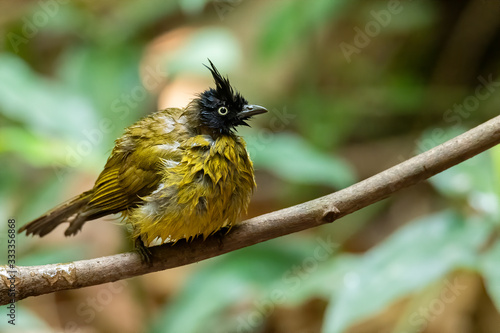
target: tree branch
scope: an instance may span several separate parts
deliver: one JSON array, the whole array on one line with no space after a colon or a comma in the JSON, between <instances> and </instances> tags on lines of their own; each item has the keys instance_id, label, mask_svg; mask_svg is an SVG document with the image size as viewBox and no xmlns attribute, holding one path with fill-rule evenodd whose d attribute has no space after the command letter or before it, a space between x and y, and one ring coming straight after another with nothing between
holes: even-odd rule
<instances>
[{"instance_id":1,"label":"tree branch","mask_svg":"<svg viewBox=\"0 0 500 333\"><path fill-rule=\"evenodd\" d=\"M378 174L345 189L308 202L246 220L236 226L222 239L215 237L210 237L205 241L197 239L189 243L182 241L173 246L168 244L151 248L155 260L151 266L142 263L137 253L127 253L63 264L54 264L38 266L16 266L15 284L16 300L58 291L96 285L193 263L275 238L331 222L385 198L397 191L415 184L478 154L500 143L500 115L457 137ZM6 266L1 266L0 274L3 283L0 283L0 305L10 303L8 293L11 282L9 278L11 269Z\"/></svg>"}]
</instances>

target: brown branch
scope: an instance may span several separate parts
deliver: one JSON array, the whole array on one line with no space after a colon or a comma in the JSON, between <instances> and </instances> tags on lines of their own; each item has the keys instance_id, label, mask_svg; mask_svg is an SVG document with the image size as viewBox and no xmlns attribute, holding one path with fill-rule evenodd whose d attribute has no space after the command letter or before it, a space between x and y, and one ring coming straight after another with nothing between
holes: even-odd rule
<instances>
[{"instance_id":1,"label":"brown branch","mask_svg":"<svg viewBox=\"0 0 500 333\"><path fill-rule=\"evenodd\" d=\"M314 200L247 220L235 227L223 239L211 237L205 241L198 239L190 243L180 242L173 246L165 245L152 248L154 263L150 266L141 263L139 256L134 253L126 253L105 257L62 264L16 267L17 271L15 282L17 300L62 290L80 288L109 282L189 264L203 260L271 239L328 223L383 199L397 191L422 181L492 147L500 142L500 115L457 137L361 182L342 190ZM0 275L3 281L0 285L0 304L6 304L11 301L8 292L10 284L8 268L4 265L0 270Z\"/></svg>"}]
</instances>

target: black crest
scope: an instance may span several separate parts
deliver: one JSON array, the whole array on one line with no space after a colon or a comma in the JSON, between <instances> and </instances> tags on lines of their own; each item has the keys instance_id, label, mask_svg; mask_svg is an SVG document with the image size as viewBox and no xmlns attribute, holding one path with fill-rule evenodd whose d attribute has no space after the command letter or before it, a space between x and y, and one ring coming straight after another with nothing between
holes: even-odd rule
<instances>
[{"instance_id":1,"label":"black crest","mask_svg":"<svg viewBox=\"0 0 500 333\"><path fill-rule=\"evenodd\" d=\"M211 61L212 60L208 59L209 62L211 67L204 65L207 69L209 69L212 75L216 85L216 91L219 96L221 97L232 98L237 96L234 96L234 91L227 77L223 77L218 70ZM239 95L238 92L237 95Z\"/></svg>"},{"instance_id":2,"label":"black crest","mask_svg":"<svg viewBox=\"0 0 500 333\"><path fill-rule=\"evenodd\" d=\"M222 133L229 133L236 125L247 125L242 120L238 118L238 114L248 102L243 97L241 94L233 89L227 77L223 77L213 63L208 59L210 67L205 65L210 71L215 82L216 88L210 88L199 95L198 104L200 111L200 118L203 125L217 130ZM220 116L218 110L222 107L227 108L228 114L224 116Z\"/></svg>"}]
</instances>

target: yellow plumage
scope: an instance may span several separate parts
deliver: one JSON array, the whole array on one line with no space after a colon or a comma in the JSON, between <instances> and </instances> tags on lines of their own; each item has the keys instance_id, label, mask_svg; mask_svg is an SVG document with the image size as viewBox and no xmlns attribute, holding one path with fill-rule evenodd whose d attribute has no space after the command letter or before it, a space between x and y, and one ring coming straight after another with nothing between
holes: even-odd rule
<instances>
[{"instance_id":1,"label":"yellow plumage","mask_svg":"<svg viewBox=\"0 0 500 333\"><path fill-rule=\"evenodd\" d=\"M206 237L224 227L230 227L236 223L241 213L246 211L255 185L253 167L247 152L243 139L234 133L235 126L246 125L246 120L255 115L266 112L265 108L249 104L239 93L234 92L227 79L222 77L212 63L210 69L216 84L216 89L208 89L197 97L185 109L171 108L156 112L127 128L123 136L116 140L115 146L93 188L62 204L21 228L19 232L26 230L28 234L45 235L64 222L70 222L64 235L75 235L85 222L110 214L121 213L125 221L132 226L132 235L143 255L148 256L143 244L149 245L156 240L163 242L174 242L180 239L190 239L199 235Z\"/></svg>"},{"instance_id":2,"label":"yellow plumage","mask_svg":"<svg viewBox=\"0 0 500 333\"><path fill-rule=\"evenodd\" d=\"M148 245L157 238L169 242L200 235L206 237L223 227L234 225L240 215L247 209L252 191L255 185L252 164L247 154L243 140L235 136L222 136L214 141L203 135L198 135L187 140L179 147L184 150L181 162L173 167L164 167L158 189L144 199L145 203L141 206L128 212L128 222L134 227L133 237L140 237ZM164 160L163 165L170 164Z\"/></svg>"}]
</instances>

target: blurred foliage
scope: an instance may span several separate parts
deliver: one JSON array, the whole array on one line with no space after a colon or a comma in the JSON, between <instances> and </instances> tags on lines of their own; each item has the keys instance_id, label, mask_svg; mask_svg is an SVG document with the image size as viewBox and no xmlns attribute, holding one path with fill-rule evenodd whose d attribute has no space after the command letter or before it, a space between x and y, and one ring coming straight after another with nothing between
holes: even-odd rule
<instances>
[{"instance_id":1,"label":"blurred foliage","mask_svg":"<svg viewBox=\"0 0 500 333\"><path fill-rule=\"evenodd\" d=\"M286 133L280 133L272 136L271 140L260 145L254 136L250 136L247 140L249 151L256 166L270 170L275 176L290 182L298 182L306 184L319 184L327 185L337 188L346 187L354 183L355 177L350 167L343 160L327 155L316 149L299 137L295 135Z\"/></svg>"},{"instance_id":2,"label":"blurred foliage","mask_svg":"<svg viewBox=\"0 0 500 333\"><path fill-rule=\"evenodd\" d=\"M333 0L231 1L71 1L1 2L2 48L0 54L0 219L15 217L19 226L92 185L116 139L125 127L162 105L193 97L188 87L209 84L209 73L202 65L210 58L249 101L269 107L271 112L240 132L245 138L257 172L258 188L248 214L255 215L337 191L459 134L499 113L500 43L500 7L493 1L470 0L448 1L403 1ZM34 298L18 303L18 329L60 331L74 321L81 332L319 332L458 332L441 323L456 324L464 332L496 332L500 324L500 237L500 150L497 146L414 187L337 222L230 253L187 268L136 278L111 301L100 301L94 289L62 292L49 299ZM41 240L18 236L17 248L18 264L31 265L69 261L120 252L130 247L122 229L104 221L89 223L75 239L63 239L58 230ZM442 310L423 317L418 310L435 304L453 281L465 272L472 273L479 287L472 283ZM96 297L95 320L86 321L80 307ZM0 243L5 245L7 226L0 223ZM468 310L459 309L460 298L468 300ZM0 330L9 331L3 319ZM368 322L371 328L363 330L362 324Z\"/></svg>"}]
</instances>

